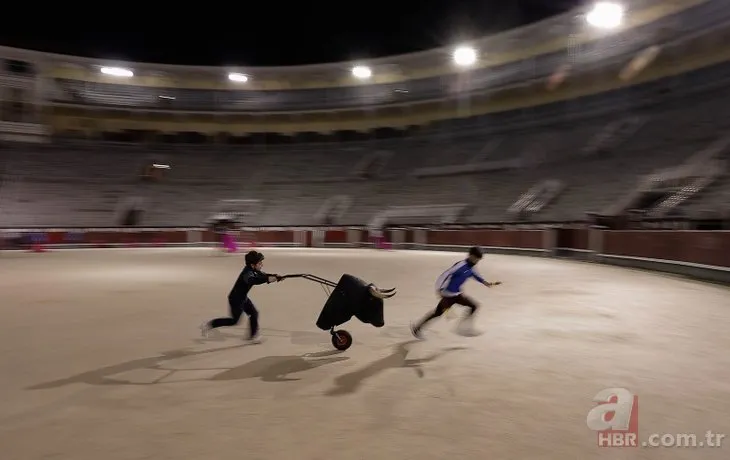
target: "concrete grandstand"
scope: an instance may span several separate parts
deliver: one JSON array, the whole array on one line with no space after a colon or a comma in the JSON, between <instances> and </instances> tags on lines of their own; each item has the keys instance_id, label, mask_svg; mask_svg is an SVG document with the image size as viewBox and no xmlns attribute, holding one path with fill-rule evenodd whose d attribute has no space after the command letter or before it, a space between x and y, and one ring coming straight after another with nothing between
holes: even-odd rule
<instances>
[{"instance_id":1,"label":"concrete grandstand","mask_svg":"<svg viewBox=\"0 0 730 460\"><path fill-rule=\"evenodd\" d=\"M684 0L673 2L637 2L623 27L608 31L577 25L575 13L486 39L474 45L482 51L473 68L455 69L444 63L444 49L372 62L373 76L365 81L341 75L343 64L277 69L247 69L219 82L229 69L132 64L99 74L99 61L0 48L8 63L27 63L28 72L7 72L0 77L3 93L0 204L0 227L117 226L131 210L139 211L138 226L198 226L227 203L255 203L256 212L246 211L247 225L371 225L427 223L586 222L588 212L611 217L635 208L651 219L727 218L730 188L727 172L728 121L719 116L728 102L730 12L721 1Z\"/></svg>"}]
</instances>

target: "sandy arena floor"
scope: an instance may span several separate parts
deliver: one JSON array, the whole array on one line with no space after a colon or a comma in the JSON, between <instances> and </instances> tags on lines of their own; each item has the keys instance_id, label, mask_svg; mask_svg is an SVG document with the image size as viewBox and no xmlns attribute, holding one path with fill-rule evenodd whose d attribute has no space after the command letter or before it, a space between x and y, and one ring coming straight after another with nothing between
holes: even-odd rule
<instances>
[{"instance_id":1,"label":"sandy arena floor","mask_svg":"<svg viewBox=\"0 0 730 460\"><path fill-rule=\"evenodd\" d=\"M343 354L333 351L329 335L313 325L326 298L318 285L299 280L255 288L251 297L260 309L265 343L244 345L245 325L226 330L219 339L201 339L197 328L204 320L227 313L226 296L244 257L214 255L210 249L131 249L117 250L58 251L46 254L0 254L0 444L4 460L268 459L488 459L730 459L730 289L645 272L528 257L488 256L480 267L483 274L506 284L491 290L472 282L466 290L483 304L478 322L485 335L468 339L452 333L456 320L436 322L423 342L412 341L407 325L434 306L433 282L440 272L460 258L460 254L342 250L266 250L269 272L311 272L335 280L346 271L386 287L396 286L400 294L387 304L386 325L382 330L354 321L345 326L355 337L355 345ZM599 448L585 420L595 394L607 387L626 387L640 397L640 442L652 434L696 433L702 441L707 430L728 435L722 448Z\"/></svg>"}]
</instances>

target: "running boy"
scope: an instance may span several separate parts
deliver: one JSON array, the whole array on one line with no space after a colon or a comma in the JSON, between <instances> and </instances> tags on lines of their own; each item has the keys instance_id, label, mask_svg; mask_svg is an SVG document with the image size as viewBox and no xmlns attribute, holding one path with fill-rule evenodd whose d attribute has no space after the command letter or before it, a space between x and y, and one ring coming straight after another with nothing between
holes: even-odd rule
<instances>
[{"instance_id":1,"label":"running boy","mask_svg":"<svg viewBox=\"0 0 730 460\"><path fill-rule=\"evenodd\" d=\"M280 275L268 274L261 271L263 266L264 254L254 251L249 251L245 257L246 265L238 277L228 297L230 312L231 316L213 319L202 326L201 330L204 337L213 329L237 325L243 313L248 314L250 327L249 340L255 343L259 343L258 334L259 329L258 318L258 311L247 295L253 286L281 281Z\"/></svg>"},{"instance_id":2,"label":"running boy","mask_svg":"<svg viewBox=\"0 0 730 460\"><path fill-rule=\"evenodd\" d=\"M438 277L436 284L437 293L441 298L435 310L424 317L420 323L411 326L411 331L415 337L420 338L423 327L432 320L442 315L450 308L456 304L468 307L470 311L460 325L461 332L466 335L478 335L470 326L478 306L472 299L462 293L462 285L471 277L488 287L502 284L498 281L491 283L484 280L474 268L484 256L480 247L473 247L469 250L467 259L456 263Z\"/></svg>"}]
</instances>

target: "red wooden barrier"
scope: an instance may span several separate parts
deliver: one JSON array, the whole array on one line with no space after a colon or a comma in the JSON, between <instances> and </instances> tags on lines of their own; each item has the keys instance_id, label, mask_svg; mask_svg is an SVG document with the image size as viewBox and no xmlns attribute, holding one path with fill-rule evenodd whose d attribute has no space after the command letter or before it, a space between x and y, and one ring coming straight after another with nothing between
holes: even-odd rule
<instances>
[{"instance_id":1,"label":"red wooden barrier","mask_svg":"<svg viewBox=\"0 0 730 460\"><path fill-rule=\"evenodd\" d=\"M544 245L544 232L541 230L505 230L483 229L455 229L451 230L429 230L427 236L427 244L431 245L454 246L470 246L477 245L482 246L505 247L510 247L532 249L542 249Z\"/></svg>"},{"instance_id":2,"label":"red wooden barrier","mask_svg":"<svg viewBox=\"0 0 730 460\"><path fill-rule=\"evenodd\" d=\"M603 253L607 254L678 261L717 266L730 267L730 232L720 231L604 231L603 236Z\"/></svg>"},{"instance_id":3,"label":"red wooden barrier","mask_svg":"<svg viewBox=\"0 0 730 460\"><path fill-rule=\"evenodd\" d=\"M600 253L611 255L678 261L715 266L730 267L730 231L711 231L633 230L629 231L602 231ZM17 235L27 235L26 244L57 245L125 246L179 244L216 241L215 234L207 230L190 229L24 229L3 231L0 235L13 235L13 241L18 240ZM471 228L463 229L425 230L427 244L437 246L484 246L529 249L546 249L546 230L512 230ZM311 244L311 230L282 228L252 230L259 245L276 244ZM567 228L558 230L555 247L589 250L590 232L597 230ZM326 243L357 244L368 240L367 231L360 231L360 241L348 241L348 231L344 228L329 228L325 233ZM416 231L406 228L405 243L412 243ZM4 244L8 246L9 236ZM193 240L192 234L198 235Z\"/></svg>"}]
</instances>

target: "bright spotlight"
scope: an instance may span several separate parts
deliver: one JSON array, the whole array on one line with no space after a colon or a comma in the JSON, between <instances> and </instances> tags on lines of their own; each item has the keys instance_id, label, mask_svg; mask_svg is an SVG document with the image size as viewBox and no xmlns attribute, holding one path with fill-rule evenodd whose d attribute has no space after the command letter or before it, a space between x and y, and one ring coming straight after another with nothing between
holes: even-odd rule
<instances>
[{"instance_id":1,"label":"bright spotlight","mask_svg":"<svg viewBox=\"0 0 730 460\"><path fill-rule=\"evenodd\" d=\"M589 24L595 27L605 29L612 29L620 26L622 23L625 10L623 6L617 3L609 2L600 2L595 4L592 10L587 14L586 19Z\"/></svg>"},{"instance_id":2,"label":"bright spotlight","mask_svg":"<svg viewBox=\"0 0 730 460\"><path fill-rule=\"evenodd\" d=\"M248 80L248 76L245 75L240 73L229 73L227 78L231 81L239 83L246 83Z\"/></svg>"},{"instance_id":3,"label":"bright spotlight","mask_svg":"<svg viewBox=\"0 0 730 460\"><path fill-rule=\"evenodd\" d=\"M372 72L370 68L366 66L357 66L353 67L352 72L353 76L360 79L367 79L371 77L372 76Z\"/></svg>"},{"instance_id":4,"label":"bright spotlight","mask_svg":"<svg viewBox=\"0 0 730 460\"><path fill-rule=\"evenodd\" d=\"M114 67L102 67L100 70L102 74L118 77L124 77L126 78L133 77L134 73L131 70L122 68Z\"/></svg>"},{"instance_id":5,"label":"bright spotlight","mask_svg":"<svg viewBox=\"0 0 730 460\"><path fill-rule=\"evenodd\" d=\"M475 48L463 46L456 49L453 54L453 59L455 63L460 66L471 66L476 62L477 58L477 54Z\"/></svg>"}]
</instances>

